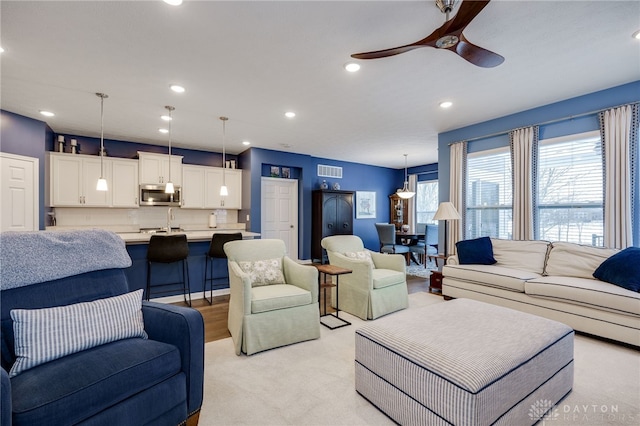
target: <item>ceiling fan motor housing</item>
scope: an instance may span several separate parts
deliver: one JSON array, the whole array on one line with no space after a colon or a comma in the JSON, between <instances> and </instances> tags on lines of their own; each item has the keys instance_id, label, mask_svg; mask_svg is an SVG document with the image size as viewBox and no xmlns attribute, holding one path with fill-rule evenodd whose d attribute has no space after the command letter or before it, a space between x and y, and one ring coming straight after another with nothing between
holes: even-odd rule
<instances>
[{"instance_id":1,"label":"ceiling fan motor housing","mask_svg":"<svg viewBox=\"0 0 640 426\"><path fill-rule=\"evenodd\" d=\"M457 0L435 0L436 6L440 9L442 13L447 13L447 14L451 12L455 6Z\"/></svg>"}]
</instances>

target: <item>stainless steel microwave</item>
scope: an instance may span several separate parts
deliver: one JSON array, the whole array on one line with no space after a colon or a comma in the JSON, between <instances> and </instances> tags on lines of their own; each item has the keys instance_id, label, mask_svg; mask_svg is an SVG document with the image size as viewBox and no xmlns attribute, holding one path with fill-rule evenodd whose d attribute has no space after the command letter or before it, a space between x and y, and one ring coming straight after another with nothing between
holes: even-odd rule
<instances>
[{"instance_id":1,"label":"stainless steel microwave","mask_svg":"<svg viewBox=\"0 0 640 426\"><path fill-rule=\"evenodd\" d=\"M165 185L161 184L145 184L140 185L139 196L139 205L144 206L181 206L181 186L174 186L174 194L165 193Z\"/></svg>"}]
</instances>

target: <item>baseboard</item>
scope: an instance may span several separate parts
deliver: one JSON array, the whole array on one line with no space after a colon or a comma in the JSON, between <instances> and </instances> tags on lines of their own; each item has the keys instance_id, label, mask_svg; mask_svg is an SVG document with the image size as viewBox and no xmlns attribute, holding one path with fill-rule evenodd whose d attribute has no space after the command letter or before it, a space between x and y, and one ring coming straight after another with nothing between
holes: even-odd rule
<instances>
[{"instance_id":1,"label":"baseboard","mask_svg":"<svg viewBox=\"0 0 640 426\"><path fill-rule=\"evenodd\" d=\"M176 295L158 298L152 298L151 301L155 302L164 303L168 304L173 303L183 302L185 297L181 294ZM213 297L226 295L230 294L230 288L221 289L213 290ZM202 291L197 292L191 292L191 300L203 299L203 295ZM209 297L209 293L207 290L207 297Z\"/></svg>"}]
</instances>

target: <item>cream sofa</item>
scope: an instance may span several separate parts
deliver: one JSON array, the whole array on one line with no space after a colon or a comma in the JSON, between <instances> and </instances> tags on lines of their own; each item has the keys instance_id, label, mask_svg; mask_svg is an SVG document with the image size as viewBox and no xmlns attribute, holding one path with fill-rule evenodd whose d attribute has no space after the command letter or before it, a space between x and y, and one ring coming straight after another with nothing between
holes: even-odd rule
<instances>
[{"instance_id":1,"label":"cream sofa","mask_svg":"<svg viewBox=\"0 0 640 426\"><path fill-rule=\"evenodd\" d=\"M562 322L582 332L640 346L640 294L594 278L592 274L603 261L617 252L617 250L561 242L533 241L522 241L491 239L494 257L497 263L490 265L460 265L457 256L449 257L443 269L443 279L442 292L445 297L474 299L519 310Z\"/></svg>"}]
</instances>

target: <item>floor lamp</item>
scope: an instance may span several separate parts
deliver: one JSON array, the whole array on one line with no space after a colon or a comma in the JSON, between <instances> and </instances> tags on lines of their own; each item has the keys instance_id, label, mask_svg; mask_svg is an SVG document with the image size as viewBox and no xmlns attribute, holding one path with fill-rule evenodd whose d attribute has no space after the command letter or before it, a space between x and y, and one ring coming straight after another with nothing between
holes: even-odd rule
<instances>
[{"instance_id":1,"label":"floor lamp","mask_svg":"<svg viewBox=\"0 0 640 426\"><path fill-rule=\"evenodd\" d=\"M448 255L448 228L447 228L449 220L460 220L461 217L454 205L450 202L441 202L433 218L435 220L443 220L445 224L444 232L445 236L444 243L444 255L445 257L444 262L446 265L446 259Z\"/></svg>"}]
</instances>

